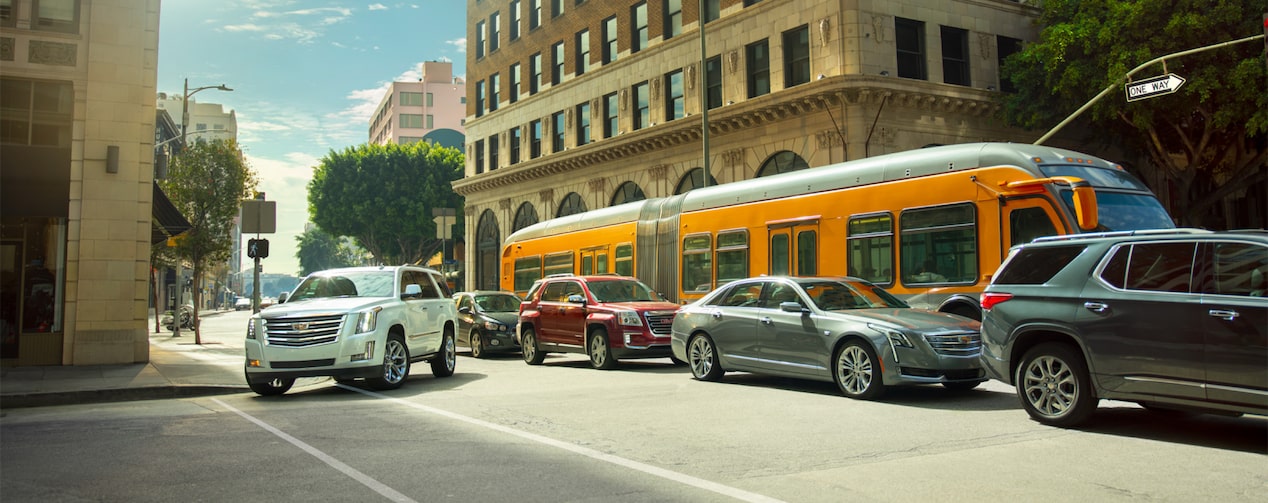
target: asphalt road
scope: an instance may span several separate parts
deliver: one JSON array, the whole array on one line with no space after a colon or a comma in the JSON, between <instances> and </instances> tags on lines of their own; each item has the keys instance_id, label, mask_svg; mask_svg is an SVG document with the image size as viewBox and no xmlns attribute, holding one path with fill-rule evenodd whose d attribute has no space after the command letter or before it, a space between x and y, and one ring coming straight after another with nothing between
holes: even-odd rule
<instances>
[{"instance_id":1,"label":"asphalt road","mask_svg":"<svg viewBox=\"0 0 1268 503\"><path fill-rule=\"evenodd\" d=\"M969 393L953 393L935 386L891 390L882 402L863 402L842 398L831 384L730 373L721 383L694 382L686 369L664 360L632 361L615 371L595 371L579 356L552 355L544 366L528 367L515 354L479 361L462 355L454 377L437 379L420 365L402 389L382 393L326 381L311 383L280 397L264 398L248 394L173 400L17 409L0 418L0 493L6 501L225 501L809 501L1268 501L1268 418L1207 416L1177 417L1148 412L1132 404L1105 402L1090 426L1075 431L1048 427L1029 421L1009 387L993 382ZM231 328L237 315L226 314L217 322Z\"/></svg>"}]
</instances>

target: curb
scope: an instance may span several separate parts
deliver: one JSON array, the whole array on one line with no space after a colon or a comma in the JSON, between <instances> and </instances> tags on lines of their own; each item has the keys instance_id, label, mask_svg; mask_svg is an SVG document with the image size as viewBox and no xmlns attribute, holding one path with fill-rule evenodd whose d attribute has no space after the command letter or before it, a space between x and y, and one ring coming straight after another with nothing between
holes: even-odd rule
<instances>
[{"instance_id":1,"label":"curb","mask_svg":"<svg viewBox=\"0 0 1268 503\"><path fill-rule=\"evenodd\" d=\"M21 408L117 402L210 396L249 392L250 388L246 386L177 385L131 388L121 388L115 389L11 394L0 397L0 409Z\"/></svg>"}]
</instances>

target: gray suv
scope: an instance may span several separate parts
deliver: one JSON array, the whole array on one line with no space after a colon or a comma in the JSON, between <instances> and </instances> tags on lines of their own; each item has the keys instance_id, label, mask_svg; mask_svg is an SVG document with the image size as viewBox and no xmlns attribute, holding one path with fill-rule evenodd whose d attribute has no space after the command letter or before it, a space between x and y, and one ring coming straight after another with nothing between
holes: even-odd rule
<instances>
[{"instance_id":1,"label":"gray suv","mask_svg":"<svg viewBox=\"0 0 1268 503\"><path fill-rule=\"evenodd\" d=\"M1049 237L1015 247L979 299L983 310L981 362L990 377L1016 386L1022 407L1038 422L1059 426L1077 425L1091 416L1100 399L1134 401L1151 410L1268 415L1268 247L1268 233L1261 231L1210 232L1191 228Z\"/></svg>"}]
</instances>

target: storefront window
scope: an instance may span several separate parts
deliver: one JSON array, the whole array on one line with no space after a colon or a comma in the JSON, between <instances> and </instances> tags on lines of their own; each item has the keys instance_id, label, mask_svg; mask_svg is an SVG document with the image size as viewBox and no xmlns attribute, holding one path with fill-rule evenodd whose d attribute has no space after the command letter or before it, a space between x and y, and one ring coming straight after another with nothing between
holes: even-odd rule
<instances>
[{"instance_id":1,"label":"storefront window","mask_svg":"<svg viewBox=\"0 0 1268 503\"><path fill-rule=\"evenodd\" d=\"M65 218L4 218L0 226L0 294L3 298L0 304L0 350L3 358L17 358L21 333L62 332L65 238Z\"/></svg>"}]
</instances>

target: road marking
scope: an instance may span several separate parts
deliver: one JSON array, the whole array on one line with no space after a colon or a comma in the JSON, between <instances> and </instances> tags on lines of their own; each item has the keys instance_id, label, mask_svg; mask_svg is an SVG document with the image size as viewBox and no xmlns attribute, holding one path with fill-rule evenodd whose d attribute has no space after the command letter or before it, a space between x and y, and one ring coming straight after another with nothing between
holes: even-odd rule
<instances>
[{"instance_id":1,"label":"road marking","mask_svg":"<svg viewBox=\"0 0 1268 503\"><path fill-rule=\"evenodd\" d=\"M574 453L687 485L724 495L743 501L758 503L783 503L781 500L718 483L609 454L574 444L531 433L429 406L423 405L346 385L335 384L340 388L373 397L394 402L426 412L504 433Z\"/></svg>"},{"instance_id":2,"label":"road marking","mask_svg":"<svg viewBox=\"0 0 1268 503\"><path fill-rule=\"evenodd\" d=\"M400 493L355 469L296 438L240 410L233 407L218 399L212 398L212 401L226 408L301 449L387 498L392 501L416 503L416 501Z\"/></svg>"}]
</instances>

